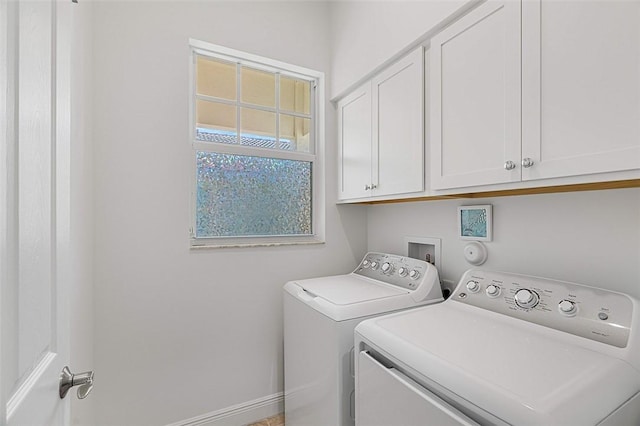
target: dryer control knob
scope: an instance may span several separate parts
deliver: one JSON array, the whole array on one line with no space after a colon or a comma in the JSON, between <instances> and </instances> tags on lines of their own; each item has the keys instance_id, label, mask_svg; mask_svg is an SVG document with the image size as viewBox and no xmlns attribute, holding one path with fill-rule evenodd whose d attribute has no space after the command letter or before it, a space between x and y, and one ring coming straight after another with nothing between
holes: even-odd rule
<instances>
[{"instance_id":1,"label":"dryer control knob","mask_svg":"<svg viewBox=\"0 0 640 426\"><path fill-rule=\"evenodd\" d=\"M407 267L402 267L398 269L398 272L399 276L404 277L406 277L409 273L409 271Z\"/></svg>"},{"instance_id":2,"label":"dryer control knob","mask_svg":"<svg viewBox=\"0 0 640 426\"><path fill-rule=\"evenodd\" d=\"M567 316L573 316L575 315L577 311L577 307L574 302L567 300L563 300L559 302L558 306L558 310L559 310L561 314L563 314Z\"/></svg>"},{"instance_id":3,"label":"dryer control knob","mask_svg":"<svg viewBox=\"0 0 640 426\"><path fill-rule=\"evenodd\" d=\"M492 284L492 285L487 286L486 291L487 296L489 296L491 298L495 298L499 296L501 292L501 291L500 287L497 286Z\"/></svg>"},{"instance_id":4,"label":"dryer control knob","mask_svg":"<svg viewBox=\"0 0 640 426\"><path fill-rule=\"evenodd\" d=\"M369 260L365 259L362 263L362 267L365 268L365 269L370 267L371 266L371 262Z\"/></svg>"},{"instance_id":5,"label":"dryer control knob","mask_svg":"<svg viewBox=\"0 0 640 426\"><path fill-rule=\"evenodd\" d=\"M477 293L480 289L480 286L478 282L472 280L467 282L466 286L469 291L473 293Z\"/></svg>"},{"instance_id":6,"label":"dryer control knob","mask_svg":"<svg viewBox=\"0 0 640 426\"><path fill-rule=\"evenodd\" d=\"M379 262L375 261L371 262L371 269L376 270L377 270L379 266Z\"/></svg>"},{"instance_id":7,"label":"dryer control knob","mask_svg":"<svg viewBox=\"0 0 640 426\"><path fill-rule=\"evenodd\" d=\"M385 262L381 267L382 272L385 274L389 275L393 273L393 265L389 262Z\"/></svg>"},{"instance_id":8,"label":"dryer control knob","mask_svg":"<svg viewBox=\"0 0 640 426\"><path fill-rule=\"evenodd\" d=\"M526 289L521 289L516 292L515 297L515 301L517 305L523 308L531 308L537 305L539 301L538 295L534 292L530 290Z\"/></svg>"},{"instance_id":9,"label":"dryer control knob","mask_svg":"<svg viewBox=\"0 0 640 426\"><path fill-rule=\"evenodd\" d=\"M409 272L409 277L413 280L417 280L420 276L420 272L414 269Z\"/></svg>"}]
</instances>

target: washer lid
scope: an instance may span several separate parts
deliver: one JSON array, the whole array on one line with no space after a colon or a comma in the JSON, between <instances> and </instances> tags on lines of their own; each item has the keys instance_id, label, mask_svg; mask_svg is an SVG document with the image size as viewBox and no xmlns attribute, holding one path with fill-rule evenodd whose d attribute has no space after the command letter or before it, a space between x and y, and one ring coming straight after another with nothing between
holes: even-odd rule
<instances>
[{"instance_id":1,"label":"washer lid","mask_svg":"<svg viewBox=\"0 0 640 426\"><path fill-rule=\"evenodd\" d=\"M353 274L342 275L287 282L284 287L284 291L296 299L335 321L342 321L390 312L441 301L441 298L422 300L418 303L411 297L410 290L395 286L387 285L371 279Z\"/></svg>"},{"instance_id":2,"label":"washer lid","mask_svg":"<svg viewBox=\"0 0 640 426\"><path fill-rule=\"evenodd\" d=\"M382 353L419 373L427 386L431 380L465 400L510 424L527 425L575 425L596 424L640 390L640 373L624 361L598 350L603 344L471 306L449 301L444 303L364 321L356 329L357 337L361 336Z\"/></svg>"},{"instance_id":3,"label":"washer lid","mask_svg":"<svg viewBox=\"0 0 640 426\"><path fill-rule=\"evenodd\" d=\"M336 276L298 281L297 282L305 291L336 305L347 305L409 294L409 290L399 287L386 285L374 280L352 274Z\"/></svg>"}]
</instances>

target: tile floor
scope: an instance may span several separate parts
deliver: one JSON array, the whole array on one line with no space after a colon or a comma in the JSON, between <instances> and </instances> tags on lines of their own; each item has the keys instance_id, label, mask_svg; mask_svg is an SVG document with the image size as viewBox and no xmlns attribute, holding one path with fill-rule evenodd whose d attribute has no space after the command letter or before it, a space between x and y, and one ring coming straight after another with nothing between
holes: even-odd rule
<instances>
[{"instance_id":1,"label":"tile floor","mask_svg":"<svg viewBox=\"0 0 640 426\"><path fill-rule=\"evenodd\" d=\"M285 418L283 413L282 413L275 416L258 421L260 422L253 423L247 426L285 426Z\"/></svg>"}]
</instances>

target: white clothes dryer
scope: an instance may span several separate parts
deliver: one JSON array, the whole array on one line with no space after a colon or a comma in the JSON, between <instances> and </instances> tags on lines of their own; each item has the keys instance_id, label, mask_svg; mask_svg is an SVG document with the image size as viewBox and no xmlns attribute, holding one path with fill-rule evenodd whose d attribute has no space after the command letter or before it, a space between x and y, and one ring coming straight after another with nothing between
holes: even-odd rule
<instances>
[{"instance_id":1,"label":"white clothes dryer","mask_svg":"<svg viewBox=\"0 0 640 426\"><path fill-rule=\"evenodd\" d=\"M571 283L514 274L471 269L465 273L450 298L441 304L368 320L358 325L355 332L358 355L356 362L356 424L361 426L416 425L454 425L583 426L594 425L621 426L640 425L640 319L638 301L624 294Z\"/></svg>"},{"instance_id":2,"label":"white clothes dryer","mask_svg":"<svg viewBox=\"0 0 640 426\"><path fill-rule=\"evenodd\" d=\"M288 426L345 426L354 424L354 358L353 343L355 326L365 319L392 312L443 301L437 269L428 262L406 257L380 253L367 253L357 268L350 274L287 282L284 287L285 418Z\"/></svg>"}]
</instances>

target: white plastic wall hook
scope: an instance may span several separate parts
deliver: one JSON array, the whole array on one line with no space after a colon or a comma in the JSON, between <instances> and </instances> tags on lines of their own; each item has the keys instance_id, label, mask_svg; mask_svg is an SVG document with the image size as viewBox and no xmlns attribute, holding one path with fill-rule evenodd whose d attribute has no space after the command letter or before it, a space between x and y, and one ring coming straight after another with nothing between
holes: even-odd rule
<instances>
[{"instance_id":1,"label":"white plastic wall hook","mask_svg":"<svg viewBox=\"0 0 640 426\"><path fill-rule=\"evenodd\" d=\"M464 246L464 256L467 261L471 264L477 266L483 264L486 260L488 255L487 250L485 245L477 241L473 241Z\"/></svg>"}]
</instances>

